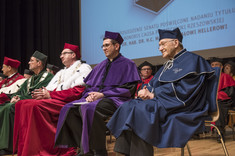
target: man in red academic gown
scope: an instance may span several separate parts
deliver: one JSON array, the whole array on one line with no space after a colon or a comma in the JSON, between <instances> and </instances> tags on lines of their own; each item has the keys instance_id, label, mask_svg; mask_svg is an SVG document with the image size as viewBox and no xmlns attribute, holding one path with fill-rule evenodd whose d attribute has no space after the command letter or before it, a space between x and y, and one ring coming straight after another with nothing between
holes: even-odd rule
<instances>
[{"instance_id":1,"label":"man in red academic gown","mask_svg":"<svg viewBox=\"0 0 235 156\"><path fill-rule=\"evenodd\" d=\"M138 83L136 92L135 97L137 97L137 94L140 89L142 89L142 87L149 83L149 82L153 77L153 70L154 68L152 64L147 61L143 61L145 62L141 63L138 67L139 72L140 70L141 82Z\"/></svg>"},{"instance_id":2,"label":"man in red academic gown","mask_svg":"<svg viewBox=\"0 0 235 156\"><path fill-rule=\"evenodd\" d=\"M29 64L29 69L33 71L34 73L32 76L23 83L18 91L11 96L11 98L10 102L5 102L4 104L0 105L0 135L0 155L8 154L12 154L13 148L13 131L14 123L15 107L15 103L21 100L26 99L32 99L32 91L48 85L53 76L50 72L49 74L45 69L45 66L47 58L47 56L42 53L38 51L35 51L33 55L32 55L28 64Z\"/></svg>"},{"instance_id":3,"label":"man in red academic gown","mask_svg":"<svg viewBox=\"0 0 235 156\"><path fill-rule=\"evenodd\" d=\"M33 93L33 99L26 100L22 100L16 103L15 108L15 114L14 137L14 149L17 150L17 144L18 146L18 156L27 156L32 155L36 156L43 155L56 155L71 155L76 152L72 149L66 149L54 148L54 142L56 130L57 122L61 108L67 103L80 98L82 93L85 89L83 79L88 75L92 68L87 64L83 63L79 60L80 58L80 54L78 46L65 43L64 49L61 53L60 57L62 62L65 66L65 68L61 70L55 75L46 88L35 90Z\"/></svg>"},{"instance_id":4,"label":"man in red academic gown","mask_svg":"<svg viewBox=\"0 0 235 156\"><path fill-rule=\"evenodd\" d=\"M17 60L6 57L4 57L4 61L3 63L2 70L4 75L8 77L4 79L4 80L0 82L0 104L2 104L6 102L6 101L10 101L10 97L13 93L17 92L21 85L26 80L22 75L18 73L18 67L20 66L21 62Z\"/></svg>"}]
</instances>

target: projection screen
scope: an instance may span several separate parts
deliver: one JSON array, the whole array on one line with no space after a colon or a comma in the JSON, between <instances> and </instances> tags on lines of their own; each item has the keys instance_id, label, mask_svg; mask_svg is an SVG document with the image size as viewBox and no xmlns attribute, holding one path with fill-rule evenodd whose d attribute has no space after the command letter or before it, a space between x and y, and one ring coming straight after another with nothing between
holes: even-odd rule
<instances>
[{"instance_id":1,"label":"projection screen","mask_svg":"<svg viewBox=\"0 0 235 156\"><path fill-rule=\"evenodd\" d=\"M133 60L138 63L143 60L148 60L154 64L161 64L165 61L161 58L161 54L158 48L158 29L172 29L179 27L183 34L183 46L189 51L197 53L207 58L212 56L223 57L235 57L235 0L96 0L80 0L81 34L81 44L82 59L86 61L90 64L97 64L106 58L100 46L102 45L104 32L107 30L109 31L120 32L124 39L124 42L121 49L121 53L126 57Z\"/></svg>"}]
</instances>

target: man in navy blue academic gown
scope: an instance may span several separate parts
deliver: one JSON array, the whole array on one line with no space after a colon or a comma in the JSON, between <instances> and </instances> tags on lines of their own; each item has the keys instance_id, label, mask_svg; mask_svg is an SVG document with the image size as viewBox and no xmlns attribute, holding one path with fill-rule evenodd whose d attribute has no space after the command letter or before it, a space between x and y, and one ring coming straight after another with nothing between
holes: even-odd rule
<instances>
[{"instance_id":1,"label":"man in navy blue academic gown","mask_svg":"<svg viewBox=\"0 0 235 156\"><path fill-rule=\"evenodd\" d=\"M120 105L134 97L137 84L140 80L137 68L134 62L126 58L119 53L120 47L123 41L122 36L118 33L106 31L103 42L102 48L107 59L98 64L85 79L86 89L83 94L81 99L67 104L61 110L57 127L55 146L62 147L79 147L81 152L77 155L99 155L106 156L107 154L105 143L106 143L106 132L105 119L112 116L114 112Z\"/></svg>"},{"instance_id":2,"label":"man in navy blue academic gown","mask_svg":"<svg viewBox=\"0 0 235 156\"><path fill-rule=\"evenodd\" d=\"M147 87L146 86L137 93L139 98L125 103L116 111L107 125L113 135L117 138L114 150L119 153L127 155L140 156L154 155L152 145L160 148L173 147L184 147L187 142L194 133L194 132L203 128L204 123L203 119L208 112L209 106L206 102L207 88L207 81L213 76L214 71L206 60L195 54L189 52L183 48L182 41L183 37L179 29L177 28L173 30L159 30L159 49L162 53L162 56L168 60L149 83Z\"/></svg>"}]
</instances>

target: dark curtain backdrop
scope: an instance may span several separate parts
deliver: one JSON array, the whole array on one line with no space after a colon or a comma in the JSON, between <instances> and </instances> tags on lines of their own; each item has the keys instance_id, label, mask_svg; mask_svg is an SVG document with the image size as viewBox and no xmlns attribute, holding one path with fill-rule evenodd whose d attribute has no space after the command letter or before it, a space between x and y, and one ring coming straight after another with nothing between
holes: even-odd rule
<instances>
[{"instance_id":1,"label":"dark curtain backdrop","mask_svg":"<svg viewBox=\"0 0 235 156\"><path fill-rule=\"evenodd\" d=\"M79 45L80 41L79 36L79 0L0 0L0 63L1 67L5 56L15 59L17 59L22 62L19 71L21 74L26 67L28 70L28 62L35 50L37 50L47 55L48 57L48 63L57 65L62 68L63 66L59 57L62 50L65 42L73 44Z\"/></svg>"}]
</instances>

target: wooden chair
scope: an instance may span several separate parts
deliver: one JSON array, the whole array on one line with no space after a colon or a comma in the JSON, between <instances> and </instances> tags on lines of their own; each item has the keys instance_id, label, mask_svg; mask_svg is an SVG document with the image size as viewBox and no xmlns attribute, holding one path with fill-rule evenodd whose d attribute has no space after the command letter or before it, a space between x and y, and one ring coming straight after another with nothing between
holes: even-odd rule
<instances>
[{"instance_id":1,"label":"wooden chair","mask_svg":"<svg viewBox=\"0 0 235 156\"><path fill-rule=\"evenodd\" d=\"M208 96L207 99L208 102L212 102L210 104L209 117L212 119L205 120L205 126L214 127L218 134L219 135L222 146L223 149L226 156L228 156L229 155L225 144L224 142L220 131L215 124L211 124L218 120L219 116L219 108L217 100L217 96L219 83L221 70L220 68L215 68L215 74L216 76L208 83L208 87L214 89L211 89L215 92L209 92L214 96ZM186 148L187 147L189 155L191 156L191 152L187 142ZM184 156L184 148L181 148L181 156Z\"/></svg>"},{"instance_id":2,"label":"wooden chair","mask_svg":"<svg viewBox=\"0 0 235 156\"><path fill-rule=\"evenodd\" d=\"M111 131L107 130L106 132L109 132L109 141L111 145L112 142L112 136ZM108 149L108 140L106 138L106 149ZM106 119L105 122L105 123L109 123L107 122L112 118L110 117Z\"/></svg>"},{"instance_id":3,"label":"wooden chair","mask_svg":"<svg viewBox=\"0 0 235 156\"><path fill-rule=\"evenodd\" d=\"M229 118L231 122L230 128L231 126L233 136L233 140L235 140L235 136L234 123L235 111L235 107L231 109L228 111Z\"/></svg>"}]
</instances>

